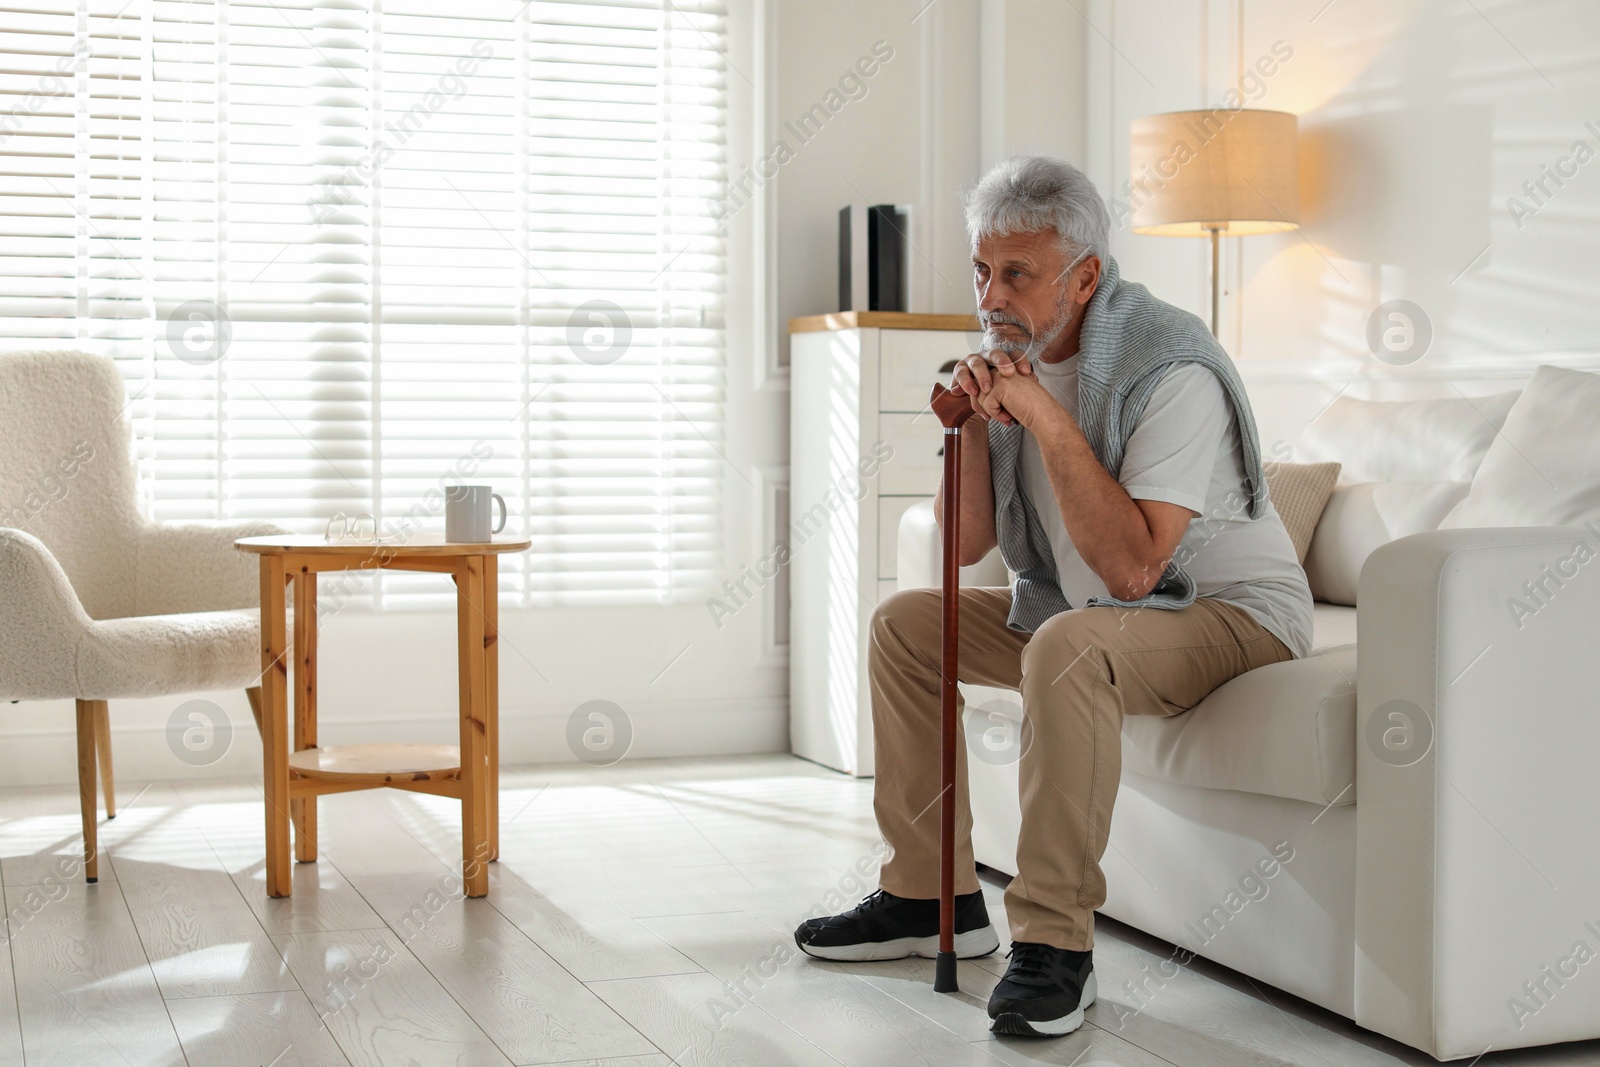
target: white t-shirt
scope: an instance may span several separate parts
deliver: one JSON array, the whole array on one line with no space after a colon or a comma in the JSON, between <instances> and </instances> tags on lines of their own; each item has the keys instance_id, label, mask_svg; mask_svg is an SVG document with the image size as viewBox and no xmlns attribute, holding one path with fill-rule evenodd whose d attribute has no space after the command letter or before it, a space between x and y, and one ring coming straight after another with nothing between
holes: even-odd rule
<instances>
[{"instance_id":1,"label":"white t-shirt","mask_svg":"<svg viewBox=\"0 0 1600 1067\"><path fill-rule=\"evenodd\" d=\"M1228 601L1245 610L1299 657L1310 653L1313 601L1292 542L1274 506L1258 520L1251 520L1239 426L1224 388L1214 373L1198 363L1179 363L1164 373L1128 442L1118 481L1132 498L1169 502L1197 512L1173 557L1196 583L1198 595ZM1051 543L1063 595L1071 606L1082 607L1091 597L1112 595L1071 544L1034 435L1025 432L1020 455L1023 487ZM1076 420L1078 405L1077 356L1055 363L1034 362L1037 379Z\"/></svg>"}]
</instances>

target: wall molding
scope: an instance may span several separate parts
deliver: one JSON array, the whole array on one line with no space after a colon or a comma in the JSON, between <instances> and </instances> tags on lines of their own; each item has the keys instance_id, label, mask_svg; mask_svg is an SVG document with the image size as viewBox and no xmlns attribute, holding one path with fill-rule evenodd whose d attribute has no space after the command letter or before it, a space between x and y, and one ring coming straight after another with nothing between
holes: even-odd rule
<instances>
[{"instance_id":1,"label":"wall molding","mask_svg":"<svg viewBox=\"0 0 1600 1067\"><path fill-rule=\"evenodd\" d=\"M775 549L779 543L788 544L790 515L790 468L785 465L758 465L756 472L760 502L760 513L756 517L755 541L763 554ZM792 594L789 565L785 563L764 593L761 612L762 626L761 665L787 668L789 661L788 619L779 617L787 613Z\"/></svg>"},{"instance_id":2,"label":"wall molding","mask_svg":"<svg viewBox=\"0 0 1600 1067\"><path fill-rule=\"evenodd\" d=\"M635 733L626 759L765 754L789 751L787 696L759 698L628 702L624 708ZM112 740L118 796L125 803L147 781L230 778L260 784L262 772L262 750L253 720L221 699L216 703L228 708L232 739L226 754L208 765L195 767L178 760L168 747L164 724L149 722L118 725L117 702L112 702ZM33 716L32 722L10 726L1 733L7 753L8 778L16 786L67 785L76 783L76 741L70 713ZM501 765L578 763L566 740L567 723L576 708L564 703L508 706L501 711ZM437 713L354 718L324 714L319 718L319 742L328 746L381 740L399 742L452 742L456 723L452 708ZM14 711L33 703L35 709L48 702L23 702Z\"/></svg>"},{"instance_id":3,"label":"wall molding","mask_svg":"<svg viewBox=\"0 0 1600 1067\"><path fill-rule=\"evenodd\" d=\"M753 273L750 296L756 391L789 391L790 373L785 359L786 333L780 312L777 250L780 182L770 180L757 189L751 203L754 215L750 240ZM758 156L775 141L774 131L778 130L779 20L775 0L750 0L753 39L750 49L754 82L751 127L751 155ZM733 160L729 162L730 173L737 169Z\"/></svg>"}]
</instances>

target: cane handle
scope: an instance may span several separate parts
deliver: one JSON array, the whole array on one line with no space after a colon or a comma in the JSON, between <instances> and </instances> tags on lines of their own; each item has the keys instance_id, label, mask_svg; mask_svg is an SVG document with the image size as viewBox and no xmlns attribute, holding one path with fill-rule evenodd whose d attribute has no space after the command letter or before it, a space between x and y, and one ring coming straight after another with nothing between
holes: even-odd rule
<instances>
[{"instance_id":1,"label":"cane handle","mask_svg":"<svg viewBox=\"0 0 1600 1067\"><path fill-rule=\"evenodd\" d=\"M942 426L947 428L958 429L975 414L969 396L954 393L939 383L935 383L930 398L930 407Z\"/></svg>"}]
</instances>

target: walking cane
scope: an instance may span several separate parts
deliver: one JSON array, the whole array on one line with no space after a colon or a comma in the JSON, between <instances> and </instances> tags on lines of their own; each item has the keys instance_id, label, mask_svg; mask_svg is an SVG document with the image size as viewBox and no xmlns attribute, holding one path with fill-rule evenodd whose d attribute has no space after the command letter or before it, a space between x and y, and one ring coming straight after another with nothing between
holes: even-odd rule
<instances>
[{"instance_id":1,"label":"walking cane","mask_svg":"<svg viewBox=\"0 0 1600 1067\"><path fill-rule=\"evenodd\" d=\"M953 393L940 384L934 384L929 406L944 428L942 524L941 651L941 778L939 938L933 989L937 992L958 992L956 956L954 948L954 855L956 748L958 742L957 681L959 593L958 551L959 541L959 491L961 427L974 413L969 396Z\"/></svg>"}]
</instances>

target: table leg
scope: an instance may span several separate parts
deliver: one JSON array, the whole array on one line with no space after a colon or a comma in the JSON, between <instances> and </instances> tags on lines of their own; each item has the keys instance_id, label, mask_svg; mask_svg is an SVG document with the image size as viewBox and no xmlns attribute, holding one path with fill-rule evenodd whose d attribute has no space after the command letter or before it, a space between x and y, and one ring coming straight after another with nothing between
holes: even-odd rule
<instances>
[{"instance_id":1,"label":"table leg","mask_svg":"<svg viewBox=\"0 0 1600 1067\"><path fill-rule=\"evenodd\" d=\"M283 556L262 554L260 580L262 671L262 739L264 758L263 784L266 837L266 881L268 897L288 897L291 892L289 849L288 692L288 656L286 626L286 574Z\"/></svg>"},{"instance_id":2,"label":"table leg","mask_svg":"<svg viewBox=\"0 0 1600 1067\"><path fill-rule=\"evenodd\" d=\"M489 848L487 830L486 704L484 584L484 568L482 556L462 556L457 570L460 713L460 779L462 790L463 878L467 897L481 897L487 894Z\"/></svg>"},{"instance_id":3,"label":"table leg","mask_svg":"<svg viewBox=\"0 0 1600 1067\"><path fill-rule=\"evenodd\" d=\"M318 577L315 571L303 570L293 575L295 624L293 637L295 648L294 747L297 752L317 746L317 607ZM294 830L295 859L300 862L316 862L318 849L317 799L313 796L293 799L290 806Z\"/></svg>"},{"instance_id":4,"label":"table leg","mask_svg":"<svg viewBox=\"0 0 1600 1067\"><path fill-rule=\"evenodd\" d=\"M487 743L487 792L486 817L488 840L488 860L498 860L499 832L499 721L498 690L499 669L498 658L498 597L497 554L484 555L485 673Z\"/></svg>"}]
</instances>

